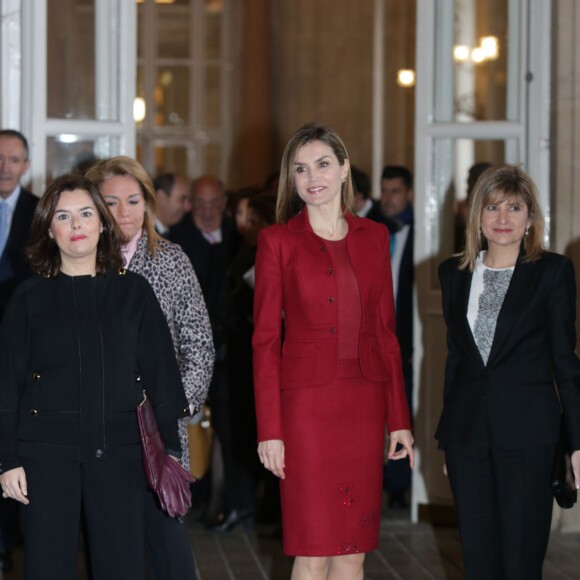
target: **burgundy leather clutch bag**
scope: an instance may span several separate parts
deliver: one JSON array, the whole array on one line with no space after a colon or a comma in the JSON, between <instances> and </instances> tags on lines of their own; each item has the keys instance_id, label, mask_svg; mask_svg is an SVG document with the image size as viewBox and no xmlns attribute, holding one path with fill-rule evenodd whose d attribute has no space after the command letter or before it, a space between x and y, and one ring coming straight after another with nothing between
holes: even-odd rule
<instances>
[{"instance_id":1,"label":"burgundy leather clutch bag","mask_svg":"<svg viewBox=\"0 0 580 580\"><path fill-rule=\"evenodd\" d=\"M195 480L180 464L166 453L164 443L158 430L154 412L150 402L144 390L144 400L137 406L137 417L140 433L144 467L147 480L150 487L157 495L162 509L171 517L183 517L191 507L191 493L190 486Z\"/></svg>"}]
</instances>

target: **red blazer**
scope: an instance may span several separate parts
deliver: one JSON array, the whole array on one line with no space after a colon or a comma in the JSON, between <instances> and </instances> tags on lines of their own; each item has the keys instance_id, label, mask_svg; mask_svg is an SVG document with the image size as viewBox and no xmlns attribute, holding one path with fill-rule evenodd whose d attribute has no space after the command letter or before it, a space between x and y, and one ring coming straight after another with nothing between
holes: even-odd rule
<instances>
[{"instance_id":1,"label":"red blazer","mask_svg":"<svg viewBox=\"0 0 580 580\"><path fill-rule=\"evenodd\" d=\"M286 223L265 228L259 236L256 266L253 349L254 353L254 380L259 441L284 438L282 423L281 389L314 388L333 379L337 368L339 331L336 302L328 299L337 296L337 283L332 260L323 240L313 232L308 219L307 210L303 211ZM348 215L347 249L360 290L362 317L359 339L359 358L362 373L366 379L385 382L387 424L389 431L411 428L404 386L399 345L395 333L395 316L390 258L389 234L385 226L364 218ZM282 318L284 322L284 339L282 343Z\"/></svg>"}]
</instances>

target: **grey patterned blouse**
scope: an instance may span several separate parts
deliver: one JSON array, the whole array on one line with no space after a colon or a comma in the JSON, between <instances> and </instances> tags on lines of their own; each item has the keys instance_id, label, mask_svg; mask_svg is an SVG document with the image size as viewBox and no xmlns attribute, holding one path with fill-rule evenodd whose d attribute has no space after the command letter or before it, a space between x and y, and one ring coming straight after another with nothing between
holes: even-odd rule
<instances>
[{"instance_id":1,"label":"grey patterned blouse","mask_svg":"<svg viewBox=\"0 0 580 580\"><path fill-rule=\"evenodd\" d=\"M472 326L472 330L475 341L485 365L487 365L493 342L498 317L513 274L513 268L497 270L490 269L484 266L482 262L478 261L477 267L483 269L483 287L479 295L477 307L477 313L474 324ZM472 284L472 293L474 290L474 285ZM474 273L474 277L478 274Z\"/></svg>"}]
</instances>

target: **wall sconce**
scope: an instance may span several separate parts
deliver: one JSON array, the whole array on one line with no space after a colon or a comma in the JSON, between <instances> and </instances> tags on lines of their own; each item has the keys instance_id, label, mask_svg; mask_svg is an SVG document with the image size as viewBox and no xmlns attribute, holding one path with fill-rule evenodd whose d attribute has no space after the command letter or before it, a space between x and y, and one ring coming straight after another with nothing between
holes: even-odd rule
<instances>
[{"instance_id":1,"label":"wall sconce","mask_svg":"<svg viewBox=\"0 0 580 580\"><path fill-rule=\"evenodd\" d=\"M400 69L397 73L397 82L398 86L405 88L409 88L415 86L415 71L411 69Z\"/></svg>"},{"instance_id":2,"label":"wall sconce","mask_svg":"<svg viewBox=\"0 0 580 580\"><path fill-rule=\"evenodd\" d=\"M480 46L484 53L487 60L496 60L499 55L499 42L496 36L487 36L480 39Z\"/></svg>"},{"instance_id":3,"label":"wall sconce","mask_svg":"<svg viewBox=\"0 0 580 580\"><path fill-rule=\"evenodd\" d=\"M211 14L218 14L222 12L223 10L223 0L210 0L208 1L206 0L206 4L205 9L206 13Z\"/></svg>"},{"instance_id":4,"label":"wall sconce","mask_svg":"<svg viewBox=\"0 0 580 580\"><path fill-rule=\"evenodd\" d=\"M484 50L480 47L475 47L471 52L471 59L474 63L478 64L486 60L486 56Z\"/></svg>"},{"instance_id":5,"label":"wall sconce","mask_svg":"<svg viewBox=\"0 0 580 580\"><path fill-rule=\"evenodd\" d=\"M73 144L79 141L79 137L77 135L71 134L61 134L55 138L55 141L65 144Z\"/></svg>"},{"instance_id":6,"label":"wall sconce","mask_svg":"<svg viewBox=\"0 0 580 580\"><path fill-rule=\"evenodd\" d=\"M455 45L453 49L453 56L455 61L463 62L468 60L470 56L470 50L468 46L462 45Z\"/></svg>"},{"instance_id":7,"label":"wall sconce","mask_svg":"<svg viewBox=\"0 0 580 580\"><path fill-rule=\"evenodd\" d=\"M146 115L146 105L145 100L141 97L137 97L134 99L133 110L133 118L136 123L141 123L145 119Z\"/></svg>"},{"instance_id":8,"label":"wall sconce","mask_svg":"<svg viewBox=\"0 0 580 580\"><path fill-rule=\"evenodd\" d=\"M493 36L486 36L481 38L478 46L473 48L465 45L455 45L453 49L453 57L456 62L466 62L470 61L477 64L490 60L496 60L499 55L499 42L497 37Z\"/></svg>"}]
</instances>

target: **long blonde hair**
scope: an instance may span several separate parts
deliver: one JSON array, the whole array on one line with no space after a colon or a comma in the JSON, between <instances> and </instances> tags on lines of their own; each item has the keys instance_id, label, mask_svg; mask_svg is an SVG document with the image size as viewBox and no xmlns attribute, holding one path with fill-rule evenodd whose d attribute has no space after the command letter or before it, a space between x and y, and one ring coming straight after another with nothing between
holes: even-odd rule
<instances>
[{"instance_id":1,"label":"long blonde hair","mask_svg":"<svg viewBox=\"0 0 580 580\"><path fill-rule=\"evenodd\" d=\"M332 128L313 122L305 125L298 129L287 144L282 158L276 210L276 222L285 223L295 215L304 207L304 203L300 198L296 190L294 179L294 162L299 149L304 145L313 141L319 141L331 147L341 166L348 160L348 154L344 144L338 135ZM354 190L352 182L350 167L347 176L341 188L341 200L344 213L352 213L354 209Z\"/></svg>"},{"instance_id":2,"label":"long blonde hair","mask_svg":"<svg viewBox=\"0 0 580 580\"><path fill-rule=\"evenodd\" d=\"M155 256L158 248L158 244L161 238L155 229L156 203L156 198L154 186L151 178L143 167L134 159L124 156L117 156L97 162L87 171L86 177L95 183L99 189L106 180L112 177L119 176L128 176L134 178L138 183L144 198L145 206L144 222L143 227L148 239L148 248L150 253Z\"/></svg>"},{"instance_id":3,"label":"long blonde hair","mask_svg":"<svg viewBox=\"0 0 580 580\"><path fill-rule=\"evenodd\" d=\"M527 207L531 224L523 240L525 251L524 261L529 262L538 260L544 250L544 220L536 186L531 178L518 166L509 164L492 166L483 172L476 183L468 203L468 214L466 228L466 247L459 255L460 259L459 269L475 270L477 257L486 244L486 240L481 233L481 216L486 205L520 197Z\"/></svg>"}]
</instances>

